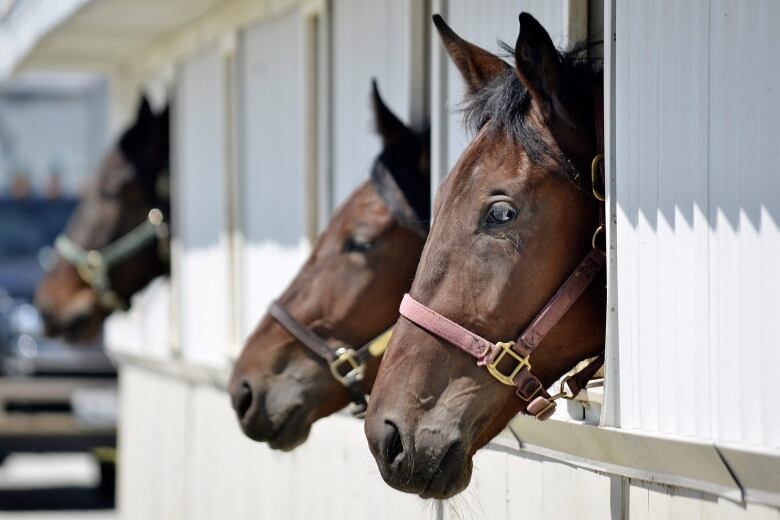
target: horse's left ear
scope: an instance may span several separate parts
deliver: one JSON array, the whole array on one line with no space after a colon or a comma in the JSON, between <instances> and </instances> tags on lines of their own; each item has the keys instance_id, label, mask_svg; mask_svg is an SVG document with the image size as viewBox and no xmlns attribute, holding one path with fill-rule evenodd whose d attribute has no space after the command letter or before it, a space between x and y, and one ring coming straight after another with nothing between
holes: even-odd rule
<instances>
[{"instance_id":1,"label":"horse's left ear","mask_svg":"<svg viewBox=\"0 0 780 520\"><path fill-rule=\"evenodd\" d=\"M498 76L508 69L509 65L497 56L461 38L451 29L440 15L435 14L432 18L441 38L443 45L464 79L469 93L474 94L490 83Z\"/></svg>"},{"instance_id":2,"label":"horse's left ear","mask_svg":"<svg viewBox=\"0 0 780 520\"><path fill-rule=\"evenodd\" d=\"M168 133L170 128L170 104L168 103L163 110L156 115L157 124L161 132Z\"/></svg>"},{"instance_id":3,"label":"horse's left ear","mask_svg":"<svg viewBox=\"0 0 780 520\"><path fill-rule=\"evenodd\" d=\"M157 116L158 121L165 125L168 125L169 120L170 116L170 104L168 103L165 107Z\"/></svg>"},{"instance_id":4,"label":"horse's left ear","mask_svg":"<svg viewBox=\"0 0 780 520\"><path fill-rule=\"evenodd\" d=\"M520 29L515 49L516 70L519 78L531 95L534 103L541 111L544 116L549 118L562 102L561 98L562 86L562 67L560 55L554 45L548 33L540 23L530 14L524 12L519 15Z\"/></svg>"},{"instance_id":5,"label":"horse's left ear","mask_svg":"<svg viewBox=\"0 0 780 520\"><path fill-rule=\"evenodd\" d=\"M382 99L378 89L377 81L373 78L372 83L372 103L377 131L381 137L385 147L401 141L414 135L411 131L386 105Z\"/></svg>"},{"instance_id":6,"label":"horse's left ear","mask_svg":"<svg viewBox=\"0 0 780 520\"><path fill-rule=\"evenodd\" d=\"M155 117L149 101L146 96L147 95L142 95L137 112L135 125L139 127L143 126L147 123L154 121Z\"/></svg>"}]
</instances>

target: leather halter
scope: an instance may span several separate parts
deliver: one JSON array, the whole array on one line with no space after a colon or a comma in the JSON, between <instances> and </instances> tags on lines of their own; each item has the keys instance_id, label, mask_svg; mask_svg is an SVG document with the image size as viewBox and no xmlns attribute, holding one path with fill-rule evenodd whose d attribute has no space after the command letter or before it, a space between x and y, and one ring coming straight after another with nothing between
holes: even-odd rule
<instances>
[{"instance_id":1,"label":"leather halter","mask_svg":"<svg viewBox=\"0 0 780 520\"><path fill-rule=\"evenodd\" d=\"M287 311L277 300L269 308L268 312L282 327L302 344L321 361L328 366L333 377L348 390L353 403L351 413L356 416L364 417L367 407L367 394L362 384L367 364L372 358L382 357L390 338L392 328L358 349L342 346L335 349L323 338L302 324ZM422 218L422 213L425 209L425 202L421 202L417 192L421 187L413 185L413 178L421 177L413 172L399 172L383 153L375 162L371 175L371 182L382 200L388 206L395 221L400 225L424 237L428 233L427 219Z\"/></svg>"},{"instance_id":2,"label":"leather halter","mask_svg":"<svg viewBox=\"0 0 780 520\"><path fill-rule=\"evenodd\" d=\"M599 186L599 181L603 181L603 96L597 91L594 95L594 109L598 153L591 162L591 175L592 193L599 202L599 225L593 235L591 249L563 284L515 341L493 343L443 316L415 299L409 294L404 295L400 308L400 314L419 327L459 348L477 359L477 366L485 366L489 373L501 383L516 387L515 393L526 405L523 413L533 416L542 421L548 419L555 411L557 398L569 396L564 389L553 397L549 394L542 383L532 372L531 355L547 334L561 319L587 288L606 263L605 251L599 247L598 242L604 236L604 204L605 198ZM605 361L603 351L580 371L566 378L563 383L569 385L572 397L581 391ZM505 370L500 367L513 362L512 370Z\"/></svg>"},{"instance_id":3,"label":"leather halter","mask_svg":"<svg viewBox=\"0 0 780 520\"><path fill-rule=\"evenodd\" d=\"M459 348L477 359L477 366L485 366L489 373L501 383L516 387L515 394L527 404L525 412L541 420L549 418L555 410L555 403L538 378L533 374L530 359L531 354L547 334L585 290L605 264L605 254L594 247L586 256L537 316L515 341L493 343L443 316L406 294L400 306L400 314L419 327ZM585 368L595 372L603 361L603 354ZM502 370L501 365L509 359L515 365L509 370ZM574 379L579 381L575 373Z\"/></svg>"},{"instance_id":4,"label":"leather halter","mask_svg":"<svg viewBox=\"0 0 780 520\"><path fill-rule=\"evenodd\" d=\"M372 358L380 357L385 351L392 329L390 329L375 339L356 350L344 345L334 350L325 339L304 326L289 313L279 302L273 302L269 308L268 312L278 323L320 360L328 366L333 377L347 389L353 402L352 413L357 416L364 416L367 406L366 393L362 384L365 374L367 364Z\"/></svg>"},{"instance_id":5,"label":"leather halter","mask_svg":"<svg viewBox=\"0 0 780 520\"><path fill-rule=\"evenodd\" d=\"M109 311L118 309L125 310L129 307L129 303L124 299L112 288L109 275L111 269L123 261L137 253L156 239L162 247L158 248L163 252L162 244L168 237L168 228L161 210L154 207L149 213L145 221L113 242L98 250L88 250L75 243L72 239L63 233L56 238L54 245L56 251L63 259L75 268L82 280L86 283L97 293L101 305Z\"/></svg>"}]
</instances>

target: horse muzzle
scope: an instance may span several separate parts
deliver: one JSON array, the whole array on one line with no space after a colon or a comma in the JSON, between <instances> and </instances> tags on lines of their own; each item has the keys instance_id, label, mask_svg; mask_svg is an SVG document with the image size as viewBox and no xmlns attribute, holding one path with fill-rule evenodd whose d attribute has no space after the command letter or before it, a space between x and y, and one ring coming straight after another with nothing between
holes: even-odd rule
<instances>
[{"instance_id":1,"label":"horse muzzle","mask_svg":"<svg viewBox=\"0 0 780 520\"><path fill-rule=\"evenodd\" d=\"M309 434L311 423L303 398L299 396L300 392L293 388L281 389L278 385L267 391L245 379L235 385L231 385L230 391L232 404L243 432L252 440L268 443L271 448L286 451L290 451L305 441Z\"/></svg>"},{"instance_id":2,"label":"horse muzzle","mask_svg":"<svg viewBox=\"0 0 780 520\"><path fill-rule=\"evenodd\" d=\"M445 499L454 496L465 488L470 481L472 466L467 445L461 433L454 428L444 428L420 422L414 430L400 426L402 422L372 414L366 422L365 429L371 451L375 458L383 479L391 486L401 491L416 494L423 498Z\"/></svg>"}]
</instances>

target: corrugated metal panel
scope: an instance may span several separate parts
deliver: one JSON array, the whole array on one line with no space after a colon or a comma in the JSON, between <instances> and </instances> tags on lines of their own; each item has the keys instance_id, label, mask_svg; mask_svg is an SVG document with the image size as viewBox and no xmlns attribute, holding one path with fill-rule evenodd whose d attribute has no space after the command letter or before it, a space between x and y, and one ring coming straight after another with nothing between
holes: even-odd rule
<instances>
[{"instance_id":1,"label":"corrugated metal panel","mask_svg":"<svg viewBox=\"0 0 780 520\"><path fill-rule=\"evenodd\" d=\"M646 482L631 480L625 491L623 517L633 520L680 519L735 520L780 520L780 513L777 509L755 504L745 504L703 493Z\"/></svg>"},{"instance_id":2,"label":"corrugated metal panel","mask_svg":"<svg viewBox=\"0 0 780 520\"><path fill-rule=\"evenodd\" d=\"M223 362L221 346L228 341L228 258L224 235L226 209L225 202L225 90L223 61L218 51L213 48L186 59L180 69L177 85L174 133L175 145L175 227L181 246L181 253L177 268L180 306L181 344L186 358L199 361Z\"/></svg>"},{"instance_id":3,"label":"corrugated metal panel","mask_svg":"<svg viewBox=\"0 0 780 520\"><path fill-rule=\"evenodd\" d=\"M523 11L527 11L536 17L548 31L556 45L563 47L567 45L573 40L584 38L587 33L587 9L582 16L573 17L572 25L569 24L570 1L528 0L485 0L478 2L467 0L447 0L445 19L456 33L465 39L490 51L503 54L497 42L505 42L513 46L517 39L519 28L518 16ZM458 108L463 99L464 87L462 77L456 67L447 58L446 91L446 99L442 100L448 113L446 159L443 163L448 171L452 168L463 151L472 139L463 128L461 115Z\"/></svg>"},{"instance_id":4,"label":"corrugated metal panel","mask_svg":"<svg viewBox=\"0 0 780 520\"><path fill-rule=\"evenodd\" d=\"M188 457L188 444L185 440L190 433L188 429L188 387L180 381L172 380L160 375L126 365L120 371L120 423L118 443L122 461L118 469L117 500L122 519L148 519L184 520L184 476Z\"/></svg>"},{"instance_id":5,"label":"corrugated metal panel","mask_svg":"<svg viewBox=\"0 0 780 520\"><path fill-rule=\"evenodd\" d=\"M255 24L244 31L240 43L239 71L241 142L241 199L242 209L241 228L243 243L241 276L242 300L241 327L243 335L249 333L272 300L278 296L294 276L308 251L305 224L306 211L305 166L306 145L305 141L304 78L303 20L297 9L282 16Z\"/></svg>"},{"instance_id":6,"label":"corrugated metal panel","mask_svg":"<svg viewBox=\"0 0 780 520\"><path fill-rule=\"evenodd\" d=\"M780 448L780 420L773 395L776 367L780 365L780 322L777 318L780 256L780 179L774 161L780 127L780 43L773 32L780 22L780 4L769 1L739 2L715 1L678 2L668 1L617 3L616 167L618 219L618 280L621 423L623 427L765 448Z\"/></svg>"},{"instance_id":7,"label":"corrugated metal panel","mask_svg":"<svg viewBox=\"0 0 780 520\"><path fill-rule=\"evenodd\" d=\"M409 123L412 117L419 118L419 99L411 99L419 78L413 78L413 45L422 45L422 34L416 35L413 28L422 26L412 23L412 12L421 14L422 1L414 0L334 0L331 14L332 62L331 66L332 90L332 158L333 206L340 204L360 183L368 179L371 163L380 150L380 142L374 133L375 124L371 107L370 82L373 77L377 79L383 98L388 105L404 122Z\"/></svg>"}]
</instances>

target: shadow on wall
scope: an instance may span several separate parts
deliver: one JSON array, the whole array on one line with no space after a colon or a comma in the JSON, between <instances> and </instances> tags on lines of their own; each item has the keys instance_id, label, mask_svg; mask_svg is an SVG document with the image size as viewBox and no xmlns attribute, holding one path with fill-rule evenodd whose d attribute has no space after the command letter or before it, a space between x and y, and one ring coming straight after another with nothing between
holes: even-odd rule
<instances>
[{"instance_id":1,"label":"shadow on wall","mask_svg":"<svg viewBox=\"0 0 780 520\"><path fill-rule=\"evenodd\" d=\"M750 9L727 3L717 8L705 3L698 7L686 6L687 10L703 10L681 16L674 4L660 6L657 13L646 13L648 22L625 35L624 52L617 54L617 203L633 228L638 228L640 215L656 231L662 218L665 226L677 230L683 223L692 228L704 218L712 231L727 224L733 232L750 225L756 231L769 224L776 229L780 220L780 174L776 165L777 141L780 131L780 104L776 101L780 86L780 62L776 58L780 44L758 28L780 23L780 10Z\"/></svg>"}]
</instances>

